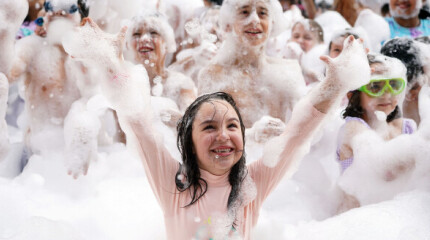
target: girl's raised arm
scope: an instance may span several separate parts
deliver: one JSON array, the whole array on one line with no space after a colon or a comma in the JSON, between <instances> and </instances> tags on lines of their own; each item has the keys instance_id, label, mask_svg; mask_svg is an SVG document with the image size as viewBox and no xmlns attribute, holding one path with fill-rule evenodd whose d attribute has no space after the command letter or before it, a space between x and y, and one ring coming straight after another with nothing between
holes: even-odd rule
<instances>
[{"instance_id":1,"label":"girl's raised arm","mask_svg":"<svg viewBox=\"0 0 430 240\"><path fill-rule=\"evenodd\" d=\"M367 82L370 76L370 70L366 55L366 51L361 40L356 40L351 36L345 40L344 46L344 50L340 56L334 59L325 56L320 58L327 63L327 69L326 78L295 106L291 119L288 123L284 132L282 135L269 141L266 145L262 159L253 163L249 168L256 184L259 195L258 199L263 201L273 189L286 174L290 176L293 174L303 156L309 151L311 143L311 139L328 112L337 105L349 90L358 88Z\"/></svg>"},{"instance_id":2,"label":"girl's raised arm","mask_svg":"<svg viewBox=\"0 0 430 240\"><path fill-rule=\"evenodd\" d=\"M149 81L146 71L142 65L133 65L124 61L122 55L122 49L127 27L123 27L118 35L114 35L103 32L91 19L85 19L82 26L63 40L63 45L72 58L85 63L100 70L100 74L104 75L100 84L103 93L110 103L112 108L117 111L119 120L122 128L127 136L127 142L137 149L139 155L142 161L151 186L158 200L162 203L169 202L167 198L172 197L176 187L175 182L175 174L179 167L179 163L171 156L165 147L162 139L155 130L152 124L152 112L150 104L150 98Z\"/></svg>"}]
</instances>

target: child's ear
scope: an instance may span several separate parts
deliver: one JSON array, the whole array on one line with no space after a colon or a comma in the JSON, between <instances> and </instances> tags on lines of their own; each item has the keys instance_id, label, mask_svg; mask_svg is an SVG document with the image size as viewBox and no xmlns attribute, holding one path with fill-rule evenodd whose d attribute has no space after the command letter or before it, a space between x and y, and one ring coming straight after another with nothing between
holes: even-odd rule
<instances>
[{"instance_id":1,"label":"child's ear","mask_svg":"<svg viewBox=\"0 0 430 240\"><path fill-rule=\"evenodd\" d=\"M352 90L351 92L350 90L347 94L348 101L349 100L350 100L353 94Z\"/></svg>"}]
</instances>

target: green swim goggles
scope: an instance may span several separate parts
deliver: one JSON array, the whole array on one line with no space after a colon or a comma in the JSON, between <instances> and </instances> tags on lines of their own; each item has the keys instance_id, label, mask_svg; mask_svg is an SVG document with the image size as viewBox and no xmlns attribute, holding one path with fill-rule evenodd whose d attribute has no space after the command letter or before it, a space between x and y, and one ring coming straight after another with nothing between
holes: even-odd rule
<instances>
[{"instance_id":1,"label":"green swim goggles","mask_svg":"<svg viewBox=\"0 0 430 240\"><path fill-rule=\"evenodd\" d=\"M405 88L406 84L405 80L401 78L388 78L386 79L375 79L371 80L368 84L364 85L358 89L359 91L364 92L370 96L374 97L378 97L383 95L386 91L388 91L393 95L397 95L401 93Z\"/></svg>"}]
</instances>

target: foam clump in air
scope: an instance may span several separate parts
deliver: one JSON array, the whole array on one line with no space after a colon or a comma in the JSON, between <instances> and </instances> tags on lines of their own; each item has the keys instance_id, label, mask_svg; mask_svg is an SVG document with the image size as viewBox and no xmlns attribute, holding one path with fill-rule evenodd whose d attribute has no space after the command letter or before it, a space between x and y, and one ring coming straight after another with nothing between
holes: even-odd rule
<instances>
[{"instance_id":1,"label":"foam clump in air","mask_svg":"<svg viewBox=\"0 0 430 240\"><path fill-rule=\"evenodd\" d=\"M346 28L351 28L351 25L343 18L341 14L336 11L327 11L315 18L316 22L323 28L325 44L329 44L330 40L331 39L334 32L345 29Z\"/></svg>"},{"instance_id":2,"label":"foam clump in air","mask_svg":"<svg viewBox=\"0 0 430 240\"><path fill-rule=\"evenodd\" d=\"M379 52L381 48L381 42L382 42L390 38L390 30L388 24L381 16L376 14L370 9L366 9L361 11L353 27L359 27L363 28L366 32L369 40L369 44L371 51L375 52Z\"/></svg>"}]
</instances>

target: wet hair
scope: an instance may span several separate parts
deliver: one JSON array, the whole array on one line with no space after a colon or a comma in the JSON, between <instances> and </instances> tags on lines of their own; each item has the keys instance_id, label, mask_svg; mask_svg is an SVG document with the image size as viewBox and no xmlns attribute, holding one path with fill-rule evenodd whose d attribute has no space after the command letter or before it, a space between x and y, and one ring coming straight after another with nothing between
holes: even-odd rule
<instances>
[{"instance_id":1,"label":"wet hair","mask_svg":"<svg viewBox=\"0 0 430 240\"><path fill-rule=\"evenodd\" d=\"M175 180L176 186L178 191L183 192L189 189L191 200L185 207L190 206L196 202L206 193L208 185L206 181L200 177L200 172L194 148L192 136L193 127L192 128L195 117L203 103L207 103L216 100L223 100L229 103L233 108L238 116L242 133L243 142L245 145L245 127L242 118L234 100L230 94L222 92L214 92L216 93L206 94L199 97L188 107L177 126L177 146L181 154L182 162L176 174ZM227 206L229 210L239 198L241 185L247 173L245 154L244 148L242 154L242 155L238 162L231 168L228 179L231 186L231 191L229 196Z\"/></svg>"},{"instance_id":2,"label":"wet hair","mask_svg":"<svg viewBox=\"0 0 430 240\"><path fill-rule=\"evenodd\" d=\"M430 37L428 36L421 36L416 38L415 39L415 40L426 44L430 44Z\"/></svg>"},{"instance_id":3,"label":"wet hair","mask_svg":"<svg viewBox=\"0 0 430 240\"><path fill-rule=\"evenodd\" d=\"M222 5L223 0L206 0L208 1L212 3L212 4L221 5Z\"/></svg>"},{"instance_id":4,"label":"wet hair","mask_svg":"<svg viewBox=\"0 0 430 240\"><path fill-rule=\"evenodd\" d=\"M322 28L316 21L309 19L304 19L300 21L298 21L293 25L292 29L293 29L297 26L296 25L300 24L304 25L304 26L306 29L305 24L309 24L309 30L317 36L317 39L319 43L323 43L324 41L324 33Z\"/></svg>"},{"instance_id":5,"label":"wet hair","mask_svg":"<svg viewBox=\"0 0 430 240\"><path fill-rule=\"evenodd\" d=\"M344 111L343 110L342 116L343 118L350 117L355 117L362 118L363 120L364 111L362 107L361 106L361 100L360 96L361 92L359 90L355 90L350 92L351 96L349 98L348 104ZM402 116L401 115L398 104L393 111L389 114L388 115L386 121L390 122ZM379 63L383 63L381 61L376 58L375 59L375 55L369 54L367 56L369 64L370 65Z\"/></svg>"},{"instance_id":6,"label":"wet hair","mask_svg":"<svg viewBox=\"0 0 430 240\"><path fill-rule=\"evenodd\" d=\"M332 46L332 42L336 39L341 37L345 38L351 35L356 39L358 39L361 37L353 30L355 29L347 28L346 28L339 34L334 35L331 40L328 47L329 53L330 51Z\"/></svg>"},{"instance_id":7,"label":"wet hair","mask_svg":"<svg viewBox=\"0 0 430 240\"><path fill-rule=\"evenodd\" d=\"M78 0L78 6L79 12L81 16L81 19L85 18L89 16L89 4L87 4L87 0Z\"/></svg>"},{"instance_id":8,"label":"wet hair","mask_svg":"<svg viewBox=\"0 0 430 240\"><path fill-rule=\"evenodd\" d=\"M407 70L407 75L408 85L412 84L416 81L417 77L424 73L424 68L419 56L419 48L415 45L413 40L408 38L394 38L385 43L382 47L380 51L383 54L387 56L397 58L406 66Z\"/></svg>"},{"instance_id":9,"label":"wet hair","mask_svg":"<svg viewBox=\"0 0 430 240\"><path fill-rule=\"evenodd\" d=\"M386 3L382 5L380 11L382 16L386 16L390 14L389 5L389 3Z\"/></svg>"}]
</instances>

